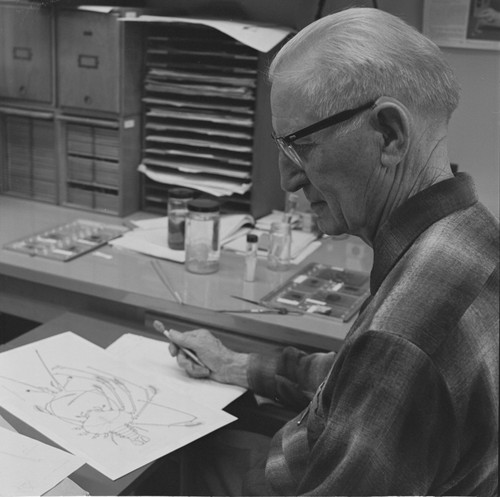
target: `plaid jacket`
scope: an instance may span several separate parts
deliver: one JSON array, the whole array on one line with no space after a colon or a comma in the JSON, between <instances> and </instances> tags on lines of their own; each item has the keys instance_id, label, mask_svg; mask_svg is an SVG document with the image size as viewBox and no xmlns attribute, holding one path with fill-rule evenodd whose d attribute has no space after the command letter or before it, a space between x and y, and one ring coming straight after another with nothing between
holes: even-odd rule
<instances>
[{"instance_id":1,"label":"plaid jacket","mask_svg":"<svg viewBox=\"0 0 500 497\"><path fill-rule=\"evenodd\" d=\"M498 343L499 334L498 222L477 200L472 181L467 175L461 174L439 183L411 198L395 212L377 235L374 245L374 263L371 275L371 300L356 320L338 353L308 355L294 348L286 348L281 355L267 357L251 355L249 382L255 392L305 409L297 418L289 422L274 436L266 465L264 483L269 494L298 495L495 495L497 491L498 459Z\"/></svg>"}]
</instances>

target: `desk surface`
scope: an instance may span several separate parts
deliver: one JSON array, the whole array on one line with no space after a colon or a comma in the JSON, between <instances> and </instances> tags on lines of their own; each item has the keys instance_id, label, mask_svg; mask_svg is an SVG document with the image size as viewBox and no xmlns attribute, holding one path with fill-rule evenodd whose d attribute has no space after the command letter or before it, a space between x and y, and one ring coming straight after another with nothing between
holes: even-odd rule
<instances>
[{"instance_id":1,"label":"desk surface","mask_svg":"<svg viewBox=\"0 0 500 497\"><path fill-rule=\"evenodd\" d=\"M328 350L338 349L351 324L316 316L297 316L234 314L216 313L216 309L240 309L250 306L229 297L236 294L257 301L291 276L299 268L293 267L287 272L272 272L267 269L263 260L258 261L256 282L243 282L243 256L222 251L219 272L211 275L197 275L186 272L182 264L166 261L160 261L169 278L186 303L181 306L164 286L150 264L151 257L107 246L98 251L112 257L107 259L91 253L69 262L59 262L0 249L0 311L43 322L53 318L68 310L109 314L126 319L129 313L140 321L148 311L166 315L185 329L201 326L274 344L290 344ZM87 219L116 224L125 221L119 218L0 195L0 248L6 243L76 219ZM372 250L356 238L350 237L343 239L327 239L322 247L303 261L303 265L314 261L351 269L369 271L372 263ZM140 212L126 218L131 219L153 217Z\"/></svg>"},{"instance_id":2,"label":"desk surface","mask_svg":"<svg viewBox=\"0 0 500 497\"><path fill-rule=\"evenodd\" d=\"M154 338L150 333L110 322L70 313L66 313L55 319L28 332L0 347L1 352L67 331L71 331L104 348L111 344L123 334L128 333L133 333ZM91 495L118 495L133 492L134 488L159 462L158 461L146 465L114 481L108 478L88 465L84 465L69 477ZM0 413L18 432L52 445L56 445L46 437L25 423L19 420L0 407ZM159 335L158 339L163 339Z\"/></svg>"}]
</instances>

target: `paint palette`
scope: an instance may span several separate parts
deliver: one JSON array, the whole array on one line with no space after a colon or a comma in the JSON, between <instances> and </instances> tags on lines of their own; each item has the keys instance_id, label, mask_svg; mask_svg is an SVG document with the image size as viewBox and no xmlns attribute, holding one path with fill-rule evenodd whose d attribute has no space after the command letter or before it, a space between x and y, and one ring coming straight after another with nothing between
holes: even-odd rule
<instances>
[{"instance_id":1,"label":"paint palette","mask_svg":"<svg viewBox=\"0 0 500 497\"><path fill-rule=\"evenodd\" d=\"M4 245L5 249L11 250L31 256L38 256L60 261L68 261L91 251L99 247L104 245L109 241L120 236L128 230L125 226L104 224L87 220L75 220L75 221L58 226L42 232L37 233L16 241Z\"/></svg>"},{"instance_id":2,"label":"paint palette","mask_svg":"<svg viewBox=\"0 0 500 497\"><path fill-rule=\"evenodd\" d=\"M268 305L285 307L291 310L307 313L324 317L340 319L345 322L351 319L356 313L369 295L369 273L353 271L317 263L310 263L289 279L282 285L265 296L261 301Z\"/></svg>"}]
</instances>

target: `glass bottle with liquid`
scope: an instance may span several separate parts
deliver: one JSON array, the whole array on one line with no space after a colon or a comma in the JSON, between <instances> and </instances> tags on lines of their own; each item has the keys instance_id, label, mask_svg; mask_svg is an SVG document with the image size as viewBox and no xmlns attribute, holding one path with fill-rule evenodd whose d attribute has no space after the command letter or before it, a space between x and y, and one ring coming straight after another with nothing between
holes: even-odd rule
<instances>
[{"instance_id":1,"label":"glass bottle with liquid","mask_svg":"<svg viewBox=\"0 0 500 497\"><path fill-rule=\"evenodd\" d=\"M216 200L204 199L196 199L188 201L188 215L186 221L186 233L185 248L186 252L185 267L187 271L200 274L207 274L217 272L219 268L220 249L219 240L220 205Z\"/></svg>"},{"instance_id":2,"label":"glass bottle with liquid","mask_svg":"<svg viewBox=\"0 0 500 497\"><path fill-rule=\"evenodd\" d=\"M185 246L185 223L188 212L187 203L194 198L194 194L193 190L185 188L173 188L169 190L167 211L168 217L168 248L175 250L184 250Z\"/></svg>"}]
</instances>

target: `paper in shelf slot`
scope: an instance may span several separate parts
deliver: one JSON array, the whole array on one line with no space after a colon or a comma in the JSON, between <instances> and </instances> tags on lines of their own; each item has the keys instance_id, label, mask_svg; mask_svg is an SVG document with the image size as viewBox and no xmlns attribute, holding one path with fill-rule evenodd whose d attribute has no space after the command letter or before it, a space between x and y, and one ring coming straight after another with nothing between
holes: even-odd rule
<instances>
[{"instance_id":1,"label":"paper in shelf slot","mask_svg":"<svg viewBox=\"0 0 500 497\"><path fill-rule=\"evenodd\" d=\"M216 151L209 151L201 152L191 148L190 150L178 148L174 149L149 147L145 150L158 155L184 157L194 159L205 159L209 161L216 161L222 164L226 164L245 167L251 165L250 161L246 159L242 159L237 157L225 155L221 153L216 153Z\"/></svg>"},{"instance_id":2,"label":"paper in shelf slot","mask_svg":"<svg viewBox=\"0 0 500 497\"><path fill-rule=\"evenodd\" d=\"M185 111L174 109L153 109L146 113L147 117L167 118L174 119L198 121L205 121L215 123L251 127L253 126L253 119L251 118L241 117L233 115L224 115L201 111L198 112L194 111Z\"/></svg>"},{"instance_id":3,"label":"paper in shelf slot","mask_svg":"<svg viewBox=\"0 0 500 497\"><path fill-rule=\"evenodd\" d=\"M123 236L109 242L110 245L119 248L123 248L156 257L182 263L185 261L185 251L181 250L173 250L168 247L168 217L162 217L136 221L130 221L138 228L128 232ZM230 214L220 216L220 224L219 233L221 245L249 231L255 222L254 218L248 214Z\"/></svg>"},{"instance_id":4,"label":"paper in shelf slot","mask_svg":"<svg viewBox=\"0 0 500 497\"><path fill-rule=\"evenodd\" d=\"M184 162L176 161L175 158L171 159L163 159L145 158L143 162L146 166L148 165L168 168L177 170L181 172L193 174L211 174L233 178L244 179L251 179L251 174L247 171L240 171L221 167L211 166L204 164L198 164L194 162ZM150 149L146 149L146 153L155 153Z\"/></svg>"},{"instance_id":5,"label":"paper in shelf slot","mask_svg":"<svg viewBox=\"0 0 500 497\"><path fill-rule=\"evenodd\" d=\"M142 163L137 170L152 180L164 184L181 186L205 192L217 197L228 196L235 194L243 195L251 189L252 184L249 182L242 182L232 181L228 179L215 179L211 178L206 175L196 174L193 175L154 171L149 168Z\"/></svg>"},{"instance_id":6,"label":"paper in shelf slot","mask_svg":"<svg viewBox=\"0 0 500 497\"><path fill-rule=\"evenodd\" d=\"M247 140L252 140L253 138L251 133L242 132L234 130L219 129L202 126L188 126L172 123L147 122L145 126L145 130L153 130L159 132L185 132L193 134L222 137Z\"/></svg>"},{"instance_id":7,"label":"paper in shelf slot","mask_svg":"<svg viewBox=\"0 0 500 497\"><path fill-rule=\"evenodd\" d=\"M147 79L145 87L146 91L154 93L171 93L181 95L193 96L215 97L228 98L243 100L254 100L254 91L246 87L231 86L233 87L201 84L198 85L185 83L186 84L179 84L171 82L160 82L156 80Z\"/></svg>"},{"instance_id":8,"label":"paper in shelf slot","mask_svg":"<svg viewBox=\"0 0 500 497\"><path fill-rule=\"evenodd\" d=\"M254 109L248 105L244 105L226 104L212 101L196 101L183 97L175 96L175 98L163 97L160 98L156 97L146 97L141 100L146 104L152 106L166 106L190 109L205 109L213 111L226 112L240 114L254 114Z\"/></svg>"},{"instance_id":9,"label":"paper in shelf slot","mask_svg":"<svg viewBox=\"0 0 500 497\"><path fill-rule=\"evenodd\" d=\"M120 20L130 22L169 23L178 23L199 24L211 27L235 39L243 44L261 52L267 53L286 38L293 30L289 28L278 26L245 22L239 22L201 18L175 17L140 15L135 18L120 18Z\"/></svg>"},{"instance_id":10,"label":"paper in shelf slot","mask_svg":"<svg viewBox=\"0 0 500 497\"><path fill-rule=\"evenodd\" d=\"M239 145L228 142L187 138L163 136L159 135L151 135L151 134L146 137L146 141L151 142L167 143L173 145L185 145L197 148L202 147L211 148L243 153L252 153L252 146Z\"/></svg>"},{"instance_id":11,"label":"paper in shelf slot","mask_svg":"<svg viewBox=\"0 0 500 497\"><path fill-rule=\"evenodd\" d=\"M244 88L255 88L255 78L253 78L238 76L216 75L211 72L205 71L203 65L201 65L196 72L165 69L157 69L153 68L148 71L148 79L151 81L170 81L170 80L193 83L193 82L202 83L208 83L222 85L229 87Z\"/></svg>"}]
</instances>

